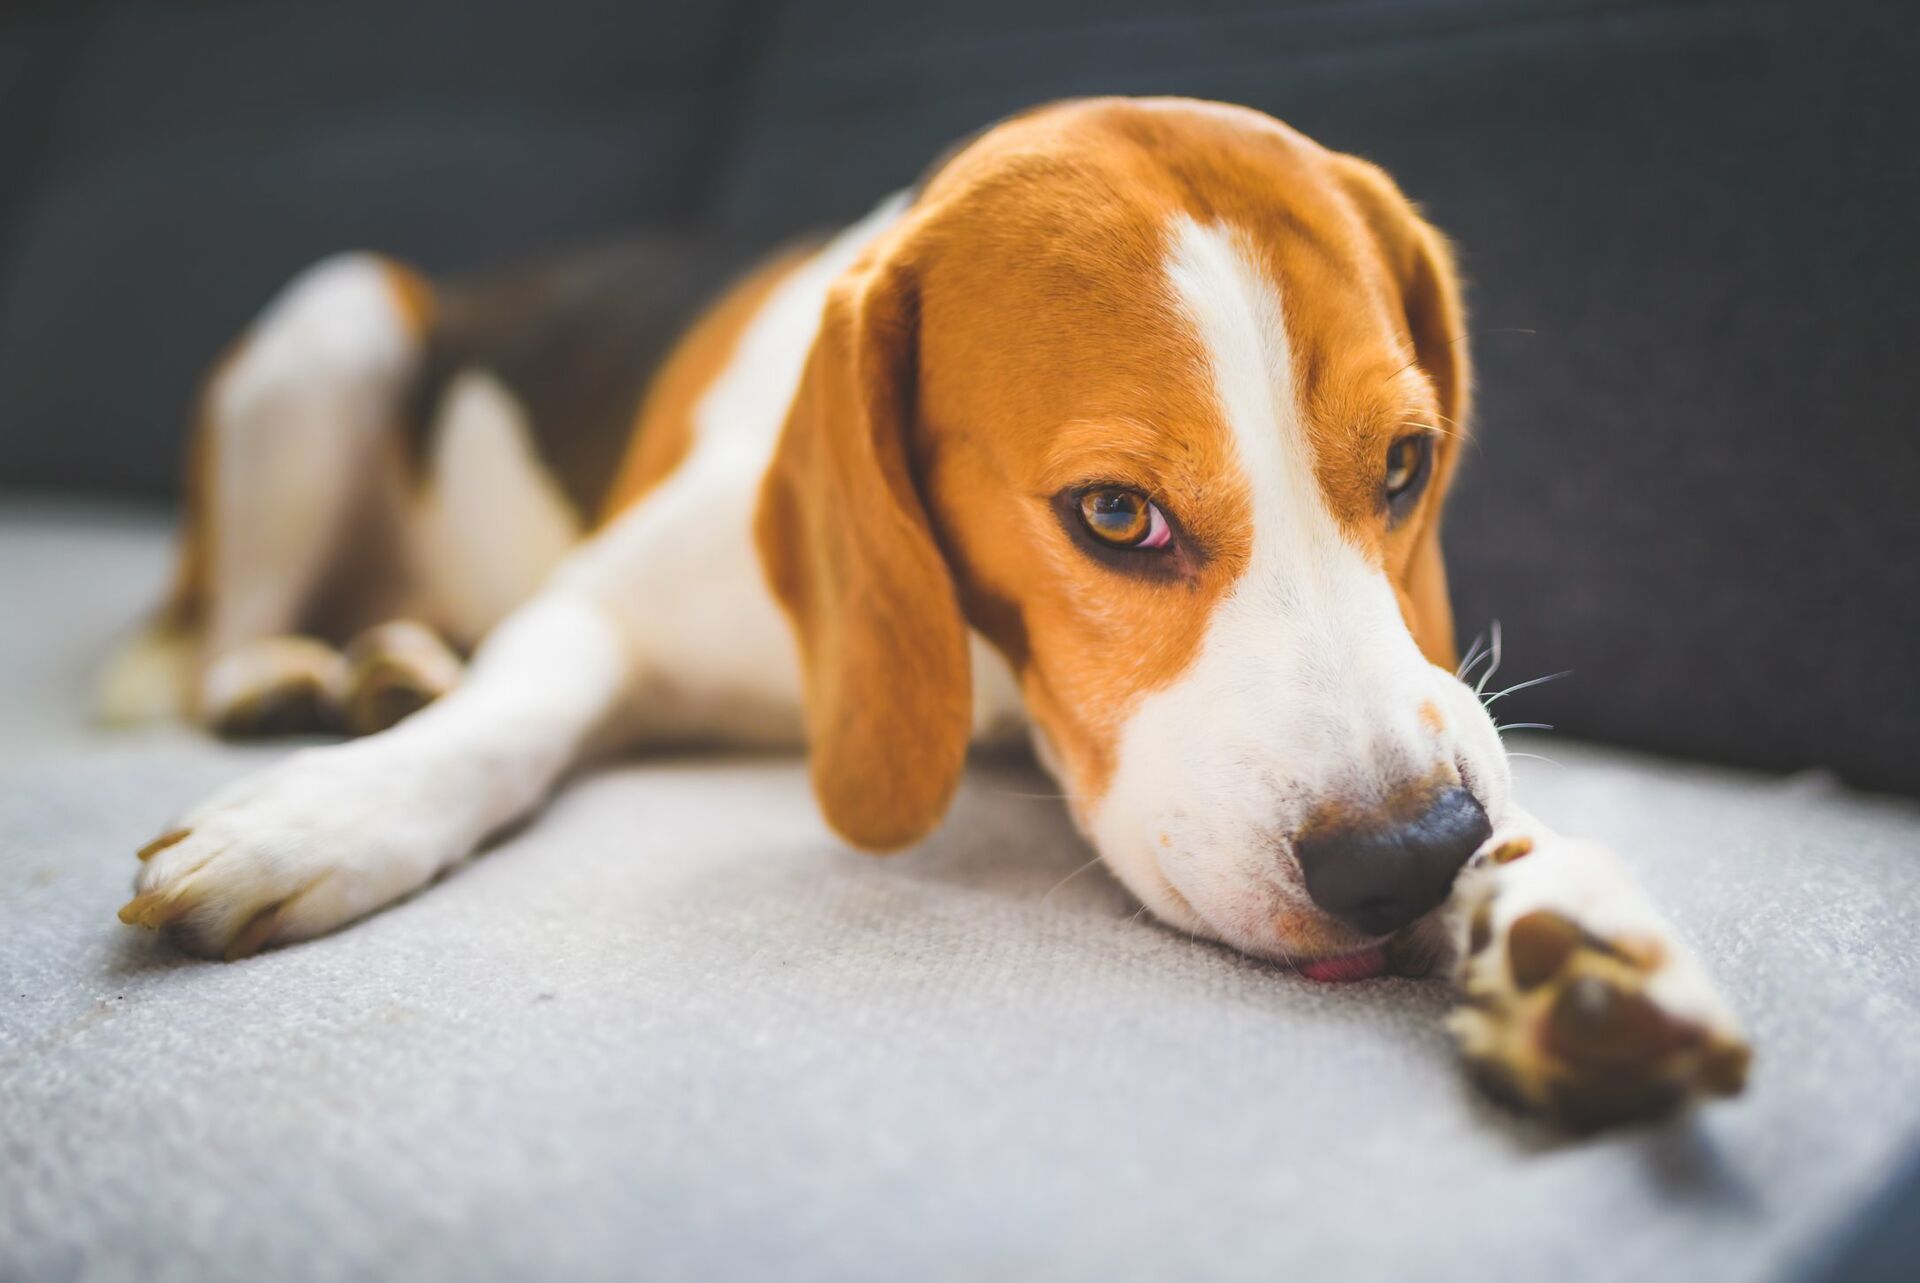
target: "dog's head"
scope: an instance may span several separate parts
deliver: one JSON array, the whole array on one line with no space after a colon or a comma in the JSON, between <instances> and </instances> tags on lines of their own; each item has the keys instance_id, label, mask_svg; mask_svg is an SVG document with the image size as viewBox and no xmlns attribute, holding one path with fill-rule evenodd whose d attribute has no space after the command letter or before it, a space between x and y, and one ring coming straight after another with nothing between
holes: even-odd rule
<instances>
[{"instance_id":1,"label":"dog's head","mask_svg":"<svg viewBox=\"0 0 1920 1283\"><path fill-rule=\"evenodd\" d=\"M1478 699L1459 681L1437 529L1465 418L1469 368L1448 248L1382 173L1247 109L1179 100L1098 100L1046 107L991 130L943 165L903 217L834 287L762 500L761 549L801 642L817 789L828 820L856 844L889 848L919 837L939 819L958 781L970 732L969 624L996 645L1018 674L1041 753L1066 787L1074 815L1113 871L1164 920L1260 954L1320 960L1367 948L1435 908L1507 799L1506 759Z\"/></svg>"}]
</instances>

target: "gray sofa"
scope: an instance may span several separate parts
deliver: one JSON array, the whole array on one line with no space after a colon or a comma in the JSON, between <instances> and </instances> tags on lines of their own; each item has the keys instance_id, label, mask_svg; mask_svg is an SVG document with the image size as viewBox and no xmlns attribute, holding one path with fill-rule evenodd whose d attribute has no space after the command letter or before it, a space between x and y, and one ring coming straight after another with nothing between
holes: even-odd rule
<instances>
[{"instance_id":1,"label":"gray sofa","mask_svg":"<svg viewBox=\"0 0 1920 1283\"><path fill-rule=\"evenodd\" d=\"M1514 1119L1465 1088L1441 1031L1445 986L1397 979L1325 987L1155 926L1089 858L1043 780L1018 764L980 763L945 826L920 849L881 861L843 848L821 828L799 762L782 758L634 761L584 779L539 819L416 898L332 938L227 965L188 961L115 918L141 845L181 806L285 749L225 747L181 730L108 736L82 719L88 666L162 579L167 533L152 517L58 505L14 505L0 524L0 1165L0 1279L1102 1279L1774 1279L1829 1271L1920 1135L1920 973L1912 917L1920 889L1920 806L1848 792L1817 773L1779 780L1541 738L1518 765L1523 795L1552 824L1616 842L1708 958L1751 1025L1759 1060L1747 1097L1661 1127L1571 1142Z\"/></svg>"},{"instance_id":2,"label":"gray sofa","mask_svg":"<svg viewBox=\"0 0 1920 1283\"><path fill-rule=\"evenodd\" d=\"M1920 484L1915 134L1920 7L1875 0L988 0L948 5L837 0L54 0L0 6L0 1279L918 1279L1835 1279L1915 1276L1920 1253L1920 806L1850 788L1920 795ZM1578 670L1500 705L1509 719L1561 727L1519 746L1522 792L1551 823L1616 843L1704 952L1751 1023L1760 1059L1747 1097L1669 1126L1571 1142L1511 1118L1466 1089L1440 1030L1445 988L1394 980L1327 988L1154 927L1099 869L1027 766L982 762L935 838L885 862L847 852L821 828L795 760L674 758L606 769L438 887L340 936L223 967L185 961L114 918L140 846L181 807L286 749L224 747L179 730L104 737L83 719L90 667L162 584L182 425L205 364L293 271L356 244L454 273L636 228L765 243L855 214L962 134L1034 101L1102 92L1192 94L1250 103L1385 165L1460 244L1480 376L1476 436L1448 515L1448 558L1464 637L1502 618L1513 679Z\"/></svg>"}]
</instances>

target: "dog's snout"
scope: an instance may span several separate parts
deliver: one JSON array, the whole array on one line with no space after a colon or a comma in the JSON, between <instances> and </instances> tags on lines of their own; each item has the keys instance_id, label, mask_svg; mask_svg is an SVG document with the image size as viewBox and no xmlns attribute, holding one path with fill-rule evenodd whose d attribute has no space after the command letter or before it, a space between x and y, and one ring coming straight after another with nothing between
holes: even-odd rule
<instances>
[{"instance_id":1,"label":"dog's snout","mask_svg":"<svg viewBox=\"0 0 1920 1283\"><path fill-rule=\"evenodd\" d=\"M1328 913L1369 934L1385 934L1408 924L1440 904L1448 895L1459 869L1490 836L1491 826L1483 808L1469 791L1456 787L1441 792L1411 821L1336 826L1304 835L1295 847L1310 898Z\"/></svg>"}]
</instances>

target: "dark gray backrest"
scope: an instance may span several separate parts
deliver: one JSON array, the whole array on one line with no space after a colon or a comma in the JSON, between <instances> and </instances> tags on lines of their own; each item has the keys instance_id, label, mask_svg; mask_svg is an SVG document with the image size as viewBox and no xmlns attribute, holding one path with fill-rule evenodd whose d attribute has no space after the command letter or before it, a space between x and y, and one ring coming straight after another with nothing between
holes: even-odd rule
<instances>
[{"instance_id":1,"label":"dark gray backrest","mask_svg":"<svg viewBox=\"0 0 1920 1283\"><path fill-rule=\"evenodd\" d=\"M644 224L688 218L714 175L713 123L726 118L745 6L725 0L544 0L536 5L465 0L237 0L221 3L65 0L0 14L0 392L0 483L157 493L171 490L189 397L211 359L297 269L337 249L380 248L437 272L470 268Z\"/></svg>"}]
</instances>

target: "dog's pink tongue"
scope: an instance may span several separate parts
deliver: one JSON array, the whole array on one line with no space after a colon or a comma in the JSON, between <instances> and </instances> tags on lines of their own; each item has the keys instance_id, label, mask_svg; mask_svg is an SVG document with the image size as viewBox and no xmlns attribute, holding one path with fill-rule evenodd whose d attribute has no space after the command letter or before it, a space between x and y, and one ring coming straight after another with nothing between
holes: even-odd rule
<instances>
[{"instance_id":1,"label":"dog's pink tongue","mask_svg":"<svg viewBox=\"0 0 1920 1283\"><path fill-rule=\"evenodd\" d=\"M1340 982L1371 978L1385 974L1389 967L1385 947L1375 946L1347 954L1301 964L1298 969L1301 974L1311 980L1323 982Z\"/></svg>"}]
</instances>

